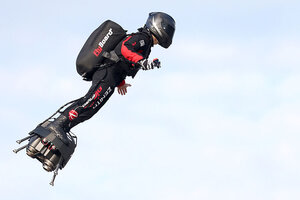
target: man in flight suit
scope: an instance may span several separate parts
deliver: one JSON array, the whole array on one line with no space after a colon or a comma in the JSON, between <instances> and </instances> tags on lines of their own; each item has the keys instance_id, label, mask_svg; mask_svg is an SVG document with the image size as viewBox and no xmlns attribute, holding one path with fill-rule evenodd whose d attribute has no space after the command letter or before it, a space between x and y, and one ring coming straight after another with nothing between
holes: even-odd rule
<instances>
[{"instance_id":1,"label":"man in flight suit","mask_svg":"<svg viewBox=\"0 0 300 200\"><path fill-rule=\"evenodd\" d=\"M75 102L67 108L65 110L59 117L45 127L47 129L55 133L67 146L68 140L66 134L72 128L76 125L92 117L107 101L113 93L116 87L119 94L124 95L127 93L127 88L132 85L125 83L125 78L128 76L134 77L139 70L149 70L155 67L160 68L160 62L158 59L148 60L152 47L157 44L167 49L172 43L173 36L175 31L175 20L169 15L162 12L154 12L149 14L149 16L144 27L138 29L138 32L128 35L120 42L118 44L114 50L120 61L114 63L107 59L103 62L109 65L109 67L101 68L94 72L92 79L92 85L86 95Z\"/></svg>"}]
</instances>

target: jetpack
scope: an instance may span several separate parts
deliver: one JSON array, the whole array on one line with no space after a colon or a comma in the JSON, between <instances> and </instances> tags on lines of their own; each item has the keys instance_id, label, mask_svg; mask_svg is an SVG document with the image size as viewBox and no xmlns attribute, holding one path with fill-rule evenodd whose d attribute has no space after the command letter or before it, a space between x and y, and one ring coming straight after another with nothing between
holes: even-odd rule
<instances>
[{"instance_id":1,"label":"jetpack","mask_svg":"<svg viewBox=\"0 0 300 200\"><path fill-rule=\"evenodd\" d=\"M91 82L93 73L98 69L102 67L102 63L104 59L108 59L114 62L118 62L119 58L114 50L117 45L121 40L127 36L126 32L119 24L111 20L107 20L101 24L97 29L93 31L91 35L90 35L80 51L76 60L76 67L77 71L84 79Z\"/></svg>"},{"instance_id":2,"label":"jetpack","mask_svg":"<svg viewBox=\"0 0 300 200\"><path fill-rule=\"evenodd\" d=\"M64 168L70 159L77 145L77 139L76 135L71 132L67 132L68 145L62 141L59 135L57 135L52 130L46 129L47 125L54 121L57 117L56 116L63 113L64 109L69 105L76 101L76 99L64 105L51 116L47 119L38 125L35 129L30 132L28 136L20 140L15 141L19 144L25 141L29 141L27 144L17 149L14 149L13 152L16 153L26 148L26 154L30 157L37 160L43 164L43 168L47 171L50 172L54 171L53 177L50 183L53 187L55 179L58 174L58 170Z\"/></svg>"}]
</instances>

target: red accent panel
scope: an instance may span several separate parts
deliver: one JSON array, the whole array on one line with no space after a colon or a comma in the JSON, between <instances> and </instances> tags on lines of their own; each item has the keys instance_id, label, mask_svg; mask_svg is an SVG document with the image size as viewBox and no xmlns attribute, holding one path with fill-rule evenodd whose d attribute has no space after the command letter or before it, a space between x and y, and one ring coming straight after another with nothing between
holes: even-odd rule
<instances>
[{"instance_id":1,"label":"red accent panel","mask_svg":"<svg viewBox=\"0 0 300 200\"><path fill-rule=\"evenodd\" d=\"M136 63L144 58L143 57L143 56L140 55L136 53L131 51L125 46L125 42L126 42L133 36L129 36L126 40L124 40L122 44L121 51L122 55L128 60L133 62Z\"/></svg>"},{"instance_id":2,"label":"red accent panel","mask_svg":"<svg viewBox=\"0 0 300 200\"><path fill-rule=\"evenodd\" d=\"M94 95L94 100L96 100L99 96L100 98L100 92L102 91L102 87L100 86L96 91L94 94L95 96Z\"/></svg>"},{"instance_id":3,"label":"red accent panel","mask_svg":"<svg viewBox=\"0 0 300 200\"><path fill-rule=\"evenodd\" d=\"M71 121L78 117L78 112L74 110L71 110L69 113L69 120Z\"/></svg>"},{"instance_id":4,"label":"red accent panel","mask_svg":"<svg viewBox=\"0 0 300 200\"><path fill-rule=\"evenodd\" d=\"M124 85L125 85L125 80L123 80L119 85L118 87L120 87Z\"/></svg>"}]
</instances>

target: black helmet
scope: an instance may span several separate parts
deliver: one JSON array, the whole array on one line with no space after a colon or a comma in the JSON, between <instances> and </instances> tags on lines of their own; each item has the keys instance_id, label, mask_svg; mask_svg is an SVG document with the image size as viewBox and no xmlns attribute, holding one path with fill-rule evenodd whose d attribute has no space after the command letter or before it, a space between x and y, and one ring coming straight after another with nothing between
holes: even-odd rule
<instances>
[{"instance_id":1,"label":"black helmet","mask_svg":"<svg viewBox=\"0 0 300 200\"><path fill-rule=\"evenodd\" d=\"M150 13L146 23L145 26L156 38L158 41L160 46L167 48L172 44L172 41L175 30L175 20L169 15L165 13L161 12L153 12L151 13Z\"/></svg>"}]
</instances>

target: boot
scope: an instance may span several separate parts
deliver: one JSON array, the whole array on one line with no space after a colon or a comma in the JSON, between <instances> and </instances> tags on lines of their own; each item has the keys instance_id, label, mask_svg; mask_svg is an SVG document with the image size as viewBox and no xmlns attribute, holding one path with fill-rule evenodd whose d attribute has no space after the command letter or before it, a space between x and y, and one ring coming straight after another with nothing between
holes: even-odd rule
<instances>
[{"instance_id":1,"label":"boot","mask_svg":"<svg viewBox=\"0 0 300 200\"><path fill-rule=\"evenodd\" d=\"M69 144L69 140L66 133L70 131L70 129L68 123L69 119L65 116L64 115L60 115L59 117L54 120L54 121L49 123L45 128L55 133L62 141L64 143L67 145Z\"/></svg>"}]
</instances>

